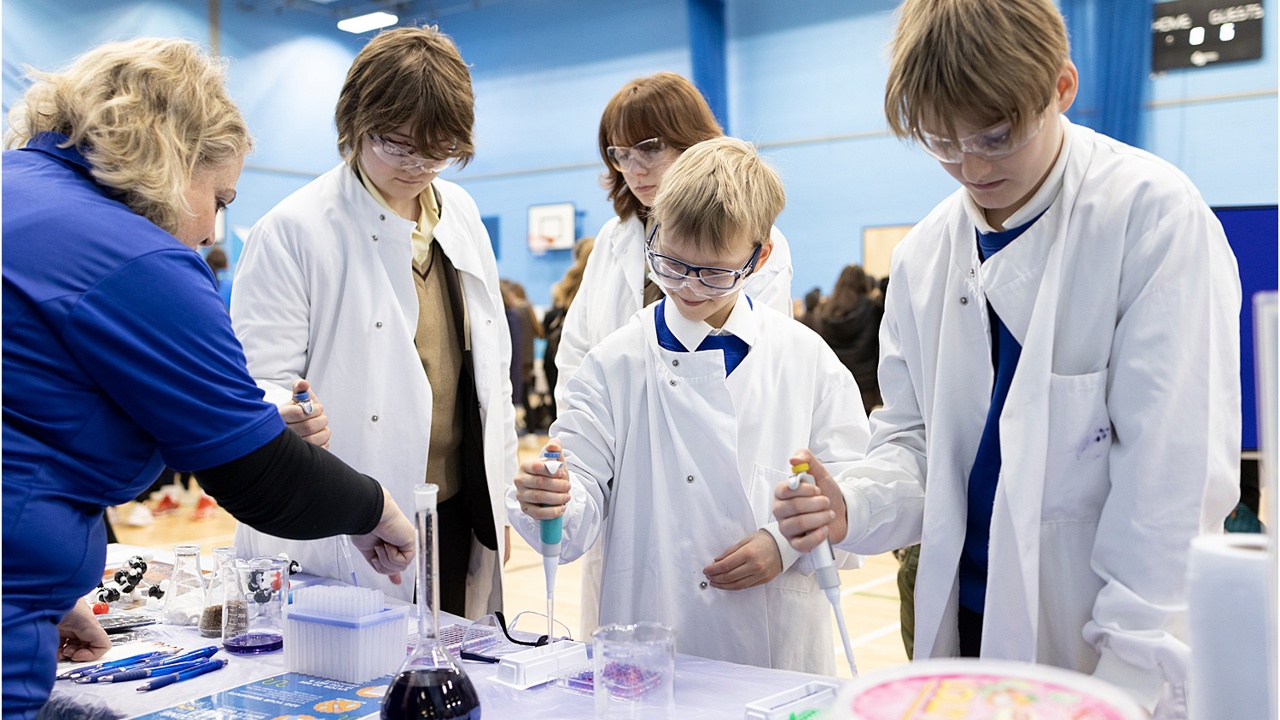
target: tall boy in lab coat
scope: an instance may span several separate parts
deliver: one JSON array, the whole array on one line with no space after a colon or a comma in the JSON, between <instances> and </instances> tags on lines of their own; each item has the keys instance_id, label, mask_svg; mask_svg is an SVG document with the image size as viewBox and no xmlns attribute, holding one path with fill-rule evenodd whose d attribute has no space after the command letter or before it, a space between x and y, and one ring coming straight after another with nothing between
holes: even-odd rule
<instances>
[{"instance_id":1,"label":"tall boy in lab coat","mask_svg":"<svg viewBox=\"0 0 1280 720\"><path fill-rule=\"evenodd\" d=\"M1218 532L1236 501L1240 430L1237 268L1219 223L1186 176L1158 158L1068 122L1062 115L1076 97L1077 81L1061 17L1051 0L906 0L899 13L885 107L895 134L912 137L963 185L909 233L893 256L878 377L886 405L872 416L873 438L865 461L831 474L814 465L819 487L777 488L776 517L794 547L805 550L827 536L842 549L872 554L922 541L916 590L915 657L977 656L1039 662L1090 673L1124 688L1157 716L1178 716L1189 659L1184 580L1189 541L1200 533Z\"/></svg>"},{"instance_id":2,"label":"tall boy in lab coat","mask_svg":"<svg viewBox=\"0 0 1280 720\"><path fill-rule=\"evenodd\" d=\"M658 222L647 243L648 263L667 297L643 310L589 353L571 382L549 447L563 446L568 464L551 477L541 461L525 463L506 499L511 525L535 547L540 547L538 520L564 516L561 562L572 561L594 544L606 526L600 610L601 624L656 621L675 628L677 651L733 662L830 674L834 672L829 606L816 585L812 567L784 542L770 513L773 486L789 474L787 459L794 447L808 446L830 466L841 468L862 456L869 435L856 382L817 334L740 292L742 281L770 260L770 227L785 203L781 182L750 145L731 138L715 138L690 147L667 171L653 210Z\"/></svg>"}]
</instances>

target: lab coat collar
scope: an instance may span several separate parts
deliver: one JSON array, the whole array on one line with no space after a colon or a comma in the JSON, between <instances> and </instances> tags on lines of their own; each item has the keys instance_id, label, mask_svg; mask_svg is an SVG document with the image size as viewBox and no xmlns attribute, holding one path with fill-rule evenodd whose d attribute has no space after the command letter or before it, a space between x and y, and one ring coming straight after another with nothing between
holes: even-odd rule
<instances>
[{"instance_id":1,"label":"lab coat collar","mask_svg":"<svg viewBox=\"0 0 1280 720\"><path fill-rule=\"evenodd\" d=\"M388 210L367 190L361 178L355 170L344 161L339 167L338 177L343 196L352 204L357 218L376 218L381 223L388 223L400 230L406 243L417 224L415 220L408 220Z\"/></svg>"},{"instance_id":2,"label":"lab coat collar","mask_svg":"<svg viewBox=\"0 0 1280 720\"><path fill-rule=\"evenodd\" d=\"M644 224L637 216L627 219L615 218L616 225L611 233L602 232L601 236L607 238L607 248L617 260L617 265L623 269L623 276L627 285L636 301L635 307L640 307L643 301L643 288L645 273L644 241L645 239ZM597 244L595 252L600 250L601 246Z\"/></svg>"},{"instance_id":3,"label":"lab coat collar","mask_svg":"<svg viewBox=\"0 0 1280 720\"><path fill-rule=\"evenodd\" d=\"M754 346L758 335L759 321L754 312L752 301L739 291L734 307L722 329L745 341L748 346ZM714 329L704 321L691 321L683 317L673 303L664 314L665 320L669 330L684 347L691 351L699 347L703 341ZM664 298L662 302L667 303L668 299Z\"/></svg>"},{"instance_id":4,"label":"lab coat collar","mask_svg":"<svg viewBox=\"0 0 1280 720\"><path fill-rule=\"evenodd\" d=\"M1058 117L1063 130L1063 137L1059 154L1044 182L1033 196L1004 223L1005 230L1022 226L1041 215L1057 198L1062 189L1071 142L1071 124L1064 115ZM979 231L985 234L997 231L987 221L983 210L966 191L963 195L966 211Z\"/></svg>"},{"instance_id":5,"label":"lab coat collar","mask_svg":"<svg viewBox=\"0 0 1280 720\"><path fill-rule=\"evenodd\" d=\"M389 247L395 247L394 260L388 264L388 270L394 272L401 267L409 267L412 260L412 233L417 227L416 220L408 220L388 210L372 196L357 173L344 162L339 169L338 175L342 194L350 202L357 217L374 219L370 224L371 233L385 237L388 224L393 230ZM435 195L441 219L433 231L433 237L458 271L483 279L485 275L478 249L472 245L466 228L459 225L465 221L459 212L450 212L450 198L452 193L458 192L456 184L436 178L429 187Z\"/></svg>"}]
</instances>

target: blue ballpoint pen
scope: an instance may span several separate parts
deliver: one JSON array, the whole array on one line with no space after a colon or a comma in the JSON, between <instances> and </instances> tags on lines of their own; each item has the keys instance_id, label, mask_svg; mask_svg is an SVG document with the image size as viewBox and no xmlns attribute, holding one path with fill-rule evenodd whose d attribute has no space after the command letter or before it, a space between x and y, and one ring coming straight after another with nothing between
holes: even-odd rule
<instances>
[{"instance_id":1,"label":"blue ballpoint pen","mask_svg":"<svg viewBox=\"0 0 1280 720\"><path fill-rule=\"evenodd\" d=\"M210 660L194 668L176 673L154 677L148 682L135 689L139 692L146 692L159 689L172 684L194 678L220 669L227 664L227 660Z\"/></svg>"},{"instance_id":2,"label":"blue ballpoint pen","mask_svg":"<svg viewBox=\"0 0 1280 720\"><path fill-rule=\"evenodd\" d=\"M121 671L87 682L112 683L130 681L174 673L178 673L208 664L213 661L205 658L178 663L172 663L142 668L135 668Z\"/></svg>"},{"instance_id":3,"label":"blue ballpoint pen","mask_svg":"<svg viewBox=\"0 0 1280 720\"><path fill-rule=\"evenodd\" d=\"M126 668L143 663L158 657L169 657L175 654L171 651L154 651L129 657L88 666L74 668L58 675L56 679L72 679L108 668Z\"/></svg>"},{"instance_id":4,"label":"blue ballpoint pen","mask_svg":"<svg viewBox=\"0 0 1280 720\"><path fill-rule=\"evenodd\" d=\"M211 657L219 651L219 646L214 645L204 647L162 659L162 664L170 664L180 662L185 662L191 660L202 659Z\"/></svg>"},{"instance_id":5,"label":"blue ballpoint pen","mask_svg":"<svg viewBox=\"0 0 1280 720\"><path fill-rule=\"evenodd\" d=\"M107 668L76 677L74 682L81 683L111 682L103 679L121 672L170 666L209 658L218 652L219 648L215 646L209 646L178 655L154 657L140 663L123 667Z\"/></svg>"}]
</instances>

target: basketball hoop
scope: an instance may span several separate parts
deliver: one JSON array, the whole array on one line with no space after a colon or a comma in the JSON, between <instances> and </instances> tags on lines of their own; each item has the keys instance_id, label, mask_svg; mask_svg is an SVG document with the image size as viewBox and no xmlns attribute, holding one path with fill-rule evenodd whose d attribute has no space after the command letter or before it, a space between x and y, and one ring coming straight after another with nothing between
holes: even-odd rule
<instances>
[{"instance_id":1,"label":"basketball hoop","mask_svg":"<svg viewBox=\"0 0 1280 720\"><path fill-rule=\"evenodd\" d=\"M531 254L538 257L545 255L548 251L555 240L554 236L542 234L530 234L528 237L528 244Z\"/></svg>"}]
</instances>

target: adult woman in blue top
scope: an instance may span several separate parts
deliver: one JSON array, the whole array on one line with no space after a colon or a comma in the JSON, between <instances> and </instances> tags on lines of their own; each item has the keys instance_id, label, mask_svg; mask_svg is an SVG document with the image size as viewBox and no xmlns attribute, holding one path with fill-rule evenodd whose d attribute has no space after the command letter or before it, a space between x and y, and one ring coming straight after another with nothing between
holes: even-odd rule
<instances>
[{"instance_id":1,"label":"adult woman in blue top","mask_svg":"<svg viewBox=\"0 0 1280 720\"><path fill-rule=\"evenodd\" d=\"M33 718L50 694L58 657L83 660L99 657L111 644L81 598L100 580L105 560L104 507L131 499L152 482L164 465L195 472L205 489L239 520L283 537L310 538L348 532L372 566L395 577L412 560L412 526L379 485L298 436L324 442L323 412L304 421L299 407L279 413L254 384L209 270L195 248L212 242L214 216L232 198L250 141L242 116L226 94L222 70L186 40L139 40L102 46L81 56L64 73L35 75L34 83L11 113L3 165L3 717ZM281 416L299 421L290 433Z\"/></svg>"}]
</instances>

